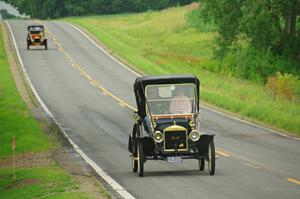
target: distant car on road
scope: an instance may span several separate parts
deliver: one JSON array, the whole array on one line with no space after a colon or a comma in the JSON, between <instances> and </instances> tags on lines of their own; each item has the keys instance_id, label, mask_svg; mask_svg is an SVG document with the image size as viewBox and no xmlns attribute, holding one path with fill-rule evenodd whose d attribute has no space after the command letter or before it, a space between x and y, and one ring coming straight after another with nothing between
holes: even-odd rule
<instances>
[{"instance_id":1,"label":"distant car on road","mask_svg":"<svg viewBox=\"0 0 300 199\"><path fill-rule=\"evenodd\" d=\"M136 120L133 126L133 130L129 138L128 149L131 154L132 162L132 168L133 172L139 171L139 176L144 176L144 163L148 160L163 160L172 163L181 163L183 159L197 159L200 171L204 170L206 160L208 164L209 175L215 175L215 157L214 134L208 134L200 131L199 108L200 82L196 76L192 75L168 75L166 76L149 76L139 77L135 80L134 87L135 96L138 110L134 114Z\"/></svg>"},{"instance_id":2,"label":"distant car on road","mask_svg":"<svg viewBox=\"0 0 300 199\"><path fill-rule=\"evenodd\" d=\"M47 39L45 37L45 30L43 25L32 25L27 27L28 31L27 36L27 50L31 49L30 48L30 46L44 46L46 51L47 49Z\"/></svg>"}]
</instances>

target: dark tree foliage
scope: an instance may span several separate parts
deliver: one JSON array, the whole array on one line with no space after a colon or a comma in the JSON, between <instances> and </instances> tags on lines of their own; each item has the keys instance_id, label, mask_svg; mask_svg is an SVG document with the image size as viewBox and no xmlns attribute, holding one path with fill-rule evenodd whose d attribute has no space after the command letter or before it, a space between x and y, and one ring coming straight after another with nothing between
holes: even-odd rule
<instances>
[{"instance_id":1,"label":"dark tree foliage","mask_svg":"<svg viewBox=\"0 0 300 199\"><path fill-rule=\"evenodd\" d=\"M1 15L3 19L12 19L17 17L11 14L5 9L0 9L0 15Z\"/></svg>"},{"instance_id":2,"label":"dark tree foliage","mask_svg":"<svg viewBox=\"0 0 300 199\"><path fill-rule=\"evenodd\" d=\"M241 37L245 37L249 39L252 47L263 53L270 51L276 55L287 57L297 62L299 68L300 64L300 0L200 0L200 5L198 11L202 17L207 22L213 22L219 35L217 39L218 49L216 50L217 54L221 57L225 55L229 47Z\"/></svg>"},{"instance_id":3,"label":"dark tree foliage","mask_svg":"<svg viewBox=\"0 0 300 199\"><path fill-rule=\"evenodd\" d=\"M9 3L16 7L20 13L29 15L33 18L47 19L48 18L55 18L67 16L76 16L87 15L106 14L123 13L136 12L140 12L150 10L160 10L167 7L178 5L183 5L188 4L192 2L192 0L83 0L85 1L79 0L3 0Z\"/></svg>"}]
</instances>

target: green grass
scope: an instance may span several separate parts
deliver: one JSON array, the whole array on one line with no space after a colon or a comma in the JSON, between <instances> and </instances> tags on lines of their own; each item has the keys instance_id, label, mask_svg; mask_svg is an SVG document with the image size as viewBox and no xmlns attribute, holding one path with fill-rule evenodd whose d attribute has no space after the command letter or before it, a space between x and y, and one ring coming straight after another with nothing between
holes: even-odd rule
<instances>
[{"instance_id":1,"label":"green grass","mask_svg":"<svg viewBox=\"0 0 300 199\"><path fill-rule=\"evenodd\" d=\"M216 106L226 109L239 115L295 134L300 136L300 106L299 102L292 103L288 101L278 99L274 101L271 95L269 94L264 85L258 83L227 77L209 71L216 71L215 68L219 65L217 61L212 58L212 40L215 33L203 32L198 32L193 28L188 26L186 22L186 15L191 9L189 6L172 8L158 12L152 12L137 14L80 17L66 18L61 20L63 20L77 24L91 33L109 48L116 54L123 59L131 66L144 73L152 75L159 74L192 73L197 75L201 79L202 100Z\"/></svg>"},{"instance_id":2,"label":"green grass","mask_svg":"<svg viewBox=\"0 0 300 199\"><path fill-rule=\"evenodd\" d=\"M22 199L31 198L73 198L77 199L82 198L89 198L88 194L79 191L79 187L76 181L67 173L60 168L53 166L54 167L36 168L32 168L16 169L16 180L12 182L11 169L0 169L0 192L1 198L11 199L16 198L24 198Z\"/></svg>"},{"instance_id":3,"label":"green grass","mask_svg":"<svg viewBox=\"0 0 300 199\"><path fill-rule=\"evenodd\" d=\"M4 48L1 28L0 31L0 97L0 141L1 145L0 150L0 159L4 157L12 154L11 145L12 139L15 135L17 145L16 149L16 153L31 152L39 152L44 151L50 149L52 145L47 138L47 136L43 133L39 123L32 117L28 110L27 106L21 98L16 88L16 86L11 73L7 58L6 52Z\"/></svg>"}]
</instances>

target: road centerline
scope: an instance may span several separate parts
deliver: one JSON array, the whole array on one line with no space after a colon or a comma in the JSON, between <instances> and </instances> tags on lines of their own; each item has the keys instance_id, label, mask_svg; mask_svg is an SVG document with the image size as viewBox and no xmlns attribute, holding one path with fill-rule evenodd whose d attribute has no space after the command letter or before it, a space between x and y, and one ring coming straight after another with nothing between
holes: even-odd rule
<instances>
[{"instance_id":1,"label":"road centerline","mask_svg":"<svg viewBox=\"0 0 300 199\"><path fill-rule=\"evenodd\" d=\"M286 178L287 181L295 184L300 185L300 181L297 180L292 178Z\"/></svg>"},{"instance_id":2,"label":"road centerline","mask_svg":"<svg viewBox=\"0 0 300 199\"><path fill-rule=\"evenodd\" d=\"M136 108L126 102L115 95L113 94L105 88L88 74L79 64L75 62L73 58L62 46L55 37L53 33L47 28L45 28L48 34L52 39L54 43L63 54L65 58L69 61L72 67L74 67L79 71L81 76L82 76L86 79L93 85L94 85L104 93L105 93L114 99L118 104L122 104L124 108L125 106L133 111L136 111Z\"/></svg>"}]
</instances>

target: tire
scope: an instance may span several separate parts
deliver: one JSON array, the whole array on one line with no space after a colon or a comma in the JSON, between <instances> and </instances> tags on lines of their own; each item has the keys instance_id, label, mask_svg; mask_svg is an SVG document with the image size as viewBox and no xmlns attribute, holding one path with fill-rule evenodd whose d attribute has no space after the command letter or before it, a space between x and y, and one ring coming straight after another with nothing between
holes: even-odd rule
<instances>
[{"instance_id":1,"label":"tire","mask_svg":"<svg viewBox=\"0 0 300 199\"><path fill-rule=\"evenodd\" d=\"M139 176L142 177L144 176L144 159L143 148L143 144L140 140L138 143L137 151L138 161L139 172Z\"/></svg>"},{"instance_id":2,"label":"tire","mask_svg":"<svg viewBox=\"0 0 300 199\"><path fill-rule=\"evenodd\" d=\"M205 169L205 159L203 158L199 159L198 160L199 170L202 171Z\"/></svg>"},{"instance_id":3,"label":"tire","mask_svg":"<svg viewBox=\"0 0 300 199\"><path fill-rule=\"evenodd\" d=\"M45 40L45 50L49 49L47 47L47 40Z\"/></svg>"},{"instance_id":4,"label":"tire","mask_svg":"<svg viewBox=\"0 0 300 199\"><path fill-rule=\"evenodd\" d=\"M207 153L208 158L207 156L208 162L208 167L209 173L210 175L214 175L215 173L215 151L214 142L212 139L210 142L209 140L208 149L208 155Z\"/></svg>"},{"instance_id":5,"label":"tire","mask_svg":"<svg viewBox=\"0 0 300 199\"><path fill-rule=\"evenodd\" d=\"M138 129L138 125L136 124L134 124L132 132L132 134L133 135L129 136L129 141L128 146L129 150L131 153L132 172L137 172L138 168L138 164L137 149L137 143L136 138L138 133L139 135Z\"/></svg>"},{"instance_id":6,"label":"tire","mask_svg":"<svg viewBox=\"0 0 300 199\"><path fill-rule=\"evenodd\" d=\"M27 39L27 50L30 50L30 45Z\"/></svg>"},{"instance_id":7,"label":"tire","mask_svg":"<svg viewBox=\"0 0 300 199\"><path fill-rule=\"evenodd\" d=\"M132 154L131 158L132 166L132 172L137 172L138 168L138 162L137 157Z\"/></svg>"}]
</instances>

